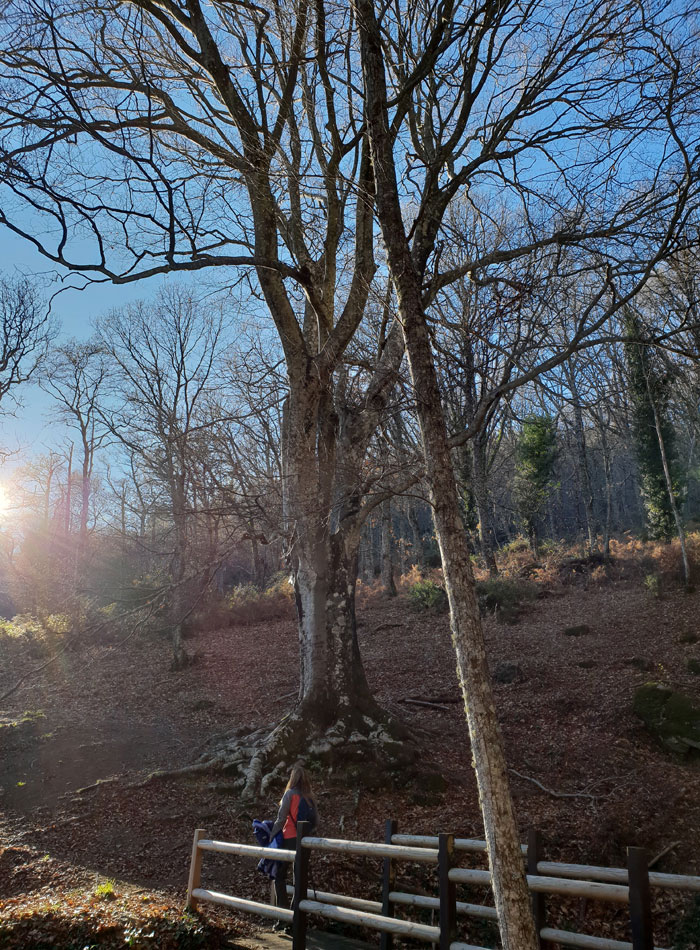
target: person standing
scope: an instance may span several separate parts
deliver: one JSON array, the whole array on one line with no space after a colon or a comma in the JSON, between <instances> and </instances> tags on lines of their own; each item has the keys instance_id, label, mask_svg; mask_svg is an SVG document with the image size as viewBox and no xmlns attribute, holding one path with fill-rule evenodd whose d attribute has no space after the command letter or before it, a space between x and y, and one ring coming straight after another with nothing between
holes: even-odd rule
<instances>
[{"instance_id":1,"label":"person standing","mask_svg":"<svg viewBox=\"0 0 700 950\"><path fill-rule=\"evenodd\" d=\"M301 821L309 821L312 831L316 830L318 816L316 799L307 773L301 764L296 764L292 769L281 801L276 819L270 831L271 842L281 830L283 839L280 846L287 850L296 850L297 842L297 823ZM280 862L274 885L275 906L289 908L286 886L288 862Z\"/></svg>"}]
</instances>

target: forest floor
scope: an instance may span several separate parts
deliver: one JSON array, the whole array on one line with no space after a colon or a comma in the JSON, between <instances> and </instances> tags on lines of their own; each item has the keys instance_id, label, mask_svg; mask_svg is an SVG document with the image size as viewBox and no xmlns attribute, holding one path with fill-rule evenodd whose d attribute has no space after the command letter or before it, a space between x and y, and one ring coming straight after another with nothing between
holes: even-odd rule
<instances>
[{"instance_id":1,"label":"forest floor","mask_svg":"<svg viewBox=\"0 0 700 950\"><path fill-rule=\"evenodd\" d=\"M167 643L156 638L134 638L122 646L97 645L64 654L3 701L0 720L0 948L74 950L96 947L173 948L233 946L262 929L261 922L206 905L200 918L183 912L193 830L201 826L214 838L252 843L250 819L273 817L281 786L253 806L240 804L226 776L212 775L140 783L155 768L174 768L196 761L212 734L275 723L290 707L297 685L297 637L291 621L268 621L201 633L188 644L197 661L182 672L169 672ZM669 683L698 701L700 679L687 670L689 659L700 659L700 594L671 590L661 599L651 597L637 577L598 584L585 577L570 583L546 584L515 625L485 620L490 664L515 663L521 670L514 682L494 685L523 841L530 825L544 832L546 858L624 867L627 845L645 846L652 857L668 849L654 869L700 874L700 757L676 758L659 747L631 711L634 688L651 679ZM371 841L383 840L385 818L396 818L403 832L483 837L447 616L412 610L405 597L391 599L376 593L362 599L358 612L360 644L370 683L381 703L406 722L426 749L426 760L448 780L445 793L432 793L414 783L388 789L373 779L351 789L326 774L316 777L322 834ZM312 886L378 899L381 873L378 861L314 855ZM570 901L550 902L551 924L629 940L626 909ZM207 854L204 864L204 886L258 900L268 899L268 886L251 861ZM4 638L0 643L0 695L37 664L24 645ZM688 900L674 895L657 898L658 944L667 947ZM462 928L461 939L494 946L494 931L476 921ZM415 872L410 882L433 891L433 869ZM462 899L484 902L486 892L475 890ZM565 628L588 625L574 637Z\"/></svg>"}]
</instances>

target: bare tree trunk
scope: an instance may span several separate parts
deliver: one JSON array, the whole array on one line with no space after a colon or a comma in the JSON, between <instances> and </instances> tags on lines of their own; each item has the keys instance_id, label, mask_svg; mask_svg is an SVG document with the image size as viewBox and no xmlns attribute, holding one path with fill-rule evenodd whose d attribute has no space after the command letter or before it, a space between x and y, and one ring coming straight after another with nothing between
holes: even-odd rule
<instances>
[{"instance_id":1,"label":"bare tree trunk","mask_svg":"<svg viewBox=\"0 0 700 950\"><path fill-rule=\"evenodd\" d=\"M601 444L603 455L603 460L605 483L605 515L603 535L603 555L606 562L610 559L610 543L612 512L613 491L611 458L609 446L605 429L605 424L603 420L599 418Z\"/></svg>"},{"instance_id":2,"label":"bare tree trunk","mask_svg":"<svg viewBox=\"0 0 700 950\"><path fill-rule=\"evenodd\" d=\"M398 291L413 387L422 396L417 404L426 460L426 469L450 607L452 635L463 694L493 879L493 887L503 946L509 950L523 950L537 946L517 827L510 794L505 757L492 691L481 622L448 442L426 325L422 322L419 289L407 287L405 293Z\"/></svg>"},{"instance_id":3,"label":"bare tree trunk","mask_svg":"<svg viewBox=\"0 0 700 950\"><path fill-rule=\"evenodd\" d=\"M84 551L87 540L90 496L91 490L91 480L92 456L91 447L85 432L83 432L83 449L82 472L81 495L80 536L80 540L81 550Z\"/></svg>"},{"instance_id":4,"label":"bare tree trunk","mask_svg":"<svg viewBox=\"0 0 700 950\"><path fill-rule=\"evenodd\" d=\"M485 646L445 421L422 298L422 274L411 252L404 227L389 122L381 37L372 0L355 0L360 36L366 115L375 179L375 202L397 298L425 456L426 471L450 609L452 636L465 709L484 825L503 950L537 950L538 944L509 785L504 751L492 691ZM421 266L425 268L427 253Z\"/></svg>"},{"instance_id":5,"label":"bare tree trunk","mask_svg":"<svg viewBox=\"0 0 700 950\"><path fill-rule=\"evenodd\" d=\"M480 552L486 566L491 576L496 576L498 572L493 543L494 535L489 500L486 455L486 444L485 433L479 433L472 441L472 488L479 521L478 527Z\"/></svg>"},{"instance_id":6,"label":"bare tree trunk","mask_svg":"<svg viewBox=\"0 0 700 950\"><path fill-rule=\"evenodd\" d=\"M293 390L285 407L283 426L283 506L288 543L287 558L294 577L300 644L300 685L296 719L301 720L310 735L333 725L350 730L365 715L378 719L385 718L371 694L359 653L356 634L355 597L361 529L354 518L360 499L354 495L352 481L357 478L364 449L358 446L359 457L346 453L339 464L333 402L312 377ZM336 513L331 520L322 515L330 510ZM312 428L307 423L312 417L316 423Z\"/></svg>"},{"instance_id":7,"label":"bare tree trunk","mask_svg":"<svg viewBox=\"0 0 700 950\"><path fill-rule=\"evenodd\" d=\"M596 542L595 522L593 507L593 493L589 469L582 410L573 370L568 365L567 370L567 382L572 396L573 416L578 478L584 507L589 555L595 550Z\"/></svg>"},{"instance_id":8,"label":"bare tree trunk","mask_svg":"<svg viewBox=\"0 0 700 950\"><path fill-rule=\"evenodd\" d=\"M423 536L418 519L415 502L409 498L407 516L409 524L412 530L413 550L413 561L419 568L423 568L425 562L423 544Z\"/></svg>"},{"instance_id":9,"label":"bare tree trunk","mask_svg":"<svg viewBox=\"0 0 700 950\"><path fill-rule=\"evenodd\" d=\"M72 463L74 446L71 441L68 461L66 495L66 504L64 529L66 537L70 536L71 526L71 512L72 490Z\"/></svg>"},{"instance_id":10,"label":"bare tree trunk","mask_svg":"<svg viewBox=\"0 0 700 950\"><path fill-rule=\"evenodd\" d=\"M649 384L648 375L646 379L648 396L654 417L654 421L662 462L667 491L680 544L685 587L689 588L691 583L690 570L685 541L685 532L675 496L672 475L670 469L658 409Z\"/></svg>"},{"instance_id":11,"label":"bare tree trunk","mask_svg":"<svg viewBox=\"0 0 700 950\"><path fill-rule=\"evenodd\" d=\"M397 592L394 577L394 568L393 549L391 498L386 500L381 505L381 573L382 585L386 593L391 597L396 596Z\"/></svg>"}]
</instances>

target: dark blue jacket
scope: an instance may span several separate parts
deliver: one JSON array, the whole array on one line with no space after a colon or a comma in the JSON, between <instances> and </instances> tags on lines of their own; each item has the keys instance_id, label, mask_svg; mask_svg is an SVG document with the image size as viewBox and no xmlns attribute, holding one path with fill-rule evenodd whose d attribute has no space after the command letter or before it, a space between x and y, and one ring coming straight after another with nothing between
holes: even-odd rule
<instances>
[{"instance_id":1,"label":"dark blue jacket","mask_svg":"<svg viewBox=\"0 0 700 950\"><path fill-rule=\"evenodd\" d=\"M253 833L259 845L264 847L277 848L280 846L282 837L281 832L276 835L274 839L270 841L269 833L273 826L274 822L269 820L261 821L256 819L252 822ZM256 868L272 880L275 880L281 863L270 858L262 857Z\"/></svg>"}]
</instances>

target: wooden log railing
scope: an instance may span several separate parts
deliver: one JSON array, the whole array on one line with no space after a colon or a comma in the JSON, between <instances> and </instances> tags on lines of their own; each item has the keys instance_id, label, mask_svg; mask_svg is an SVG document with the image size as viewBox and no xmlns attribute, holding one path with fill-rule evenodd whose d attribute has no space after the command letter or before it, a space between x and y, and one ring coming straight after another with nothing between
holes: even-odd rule
<instances>
[{"instance_id":1,"label":"wooden log railing","mask_svg":"<svg viewBox=\"0 0 700 950\"><path fill-rule=\"evenodd\" d=\"M207 901L274 920L292 927L292 950L305 950L308 915L373 929L381 934L381 950L392 950L393 937L409 938L436 945L441 950L486 950L458 940L458 918L471 917L497 921L495 907L457 900L456 887L460 884L490 888L492 874L487 870L457 867L459 852L486 853L485 842L444 834L437 836L400 835L396 831L396 822L389 821L383 843L353 841L308 835L308 823L299 822L297 851L266 848L209 839L203 829L195 831L186 906L196 911L200 902ZM534 831L522 850L527 859L527 883L533 895L533 909L542 949L554 943L583 950L660 950L653 945L650 888L662 888L700 892L700 877L649 872L644 849L628 848L628 868L612 868L542 861L540 837ZM202 860L206 851L295 863L294 887L287 885L287 892L293 896L293 910L225 894L201 887ZM545 895L571 896L627 904L630 909L631 942L556 929L546 925ZM383 859L381 902L309 889L309 864L313 851L319 851ZM396 885L397 862L431 864L437 867L438 897L402 892ZM430 910L438 914L439 926L396 918L393 909L398 907Z\"/></svg>"}]
</instances>

